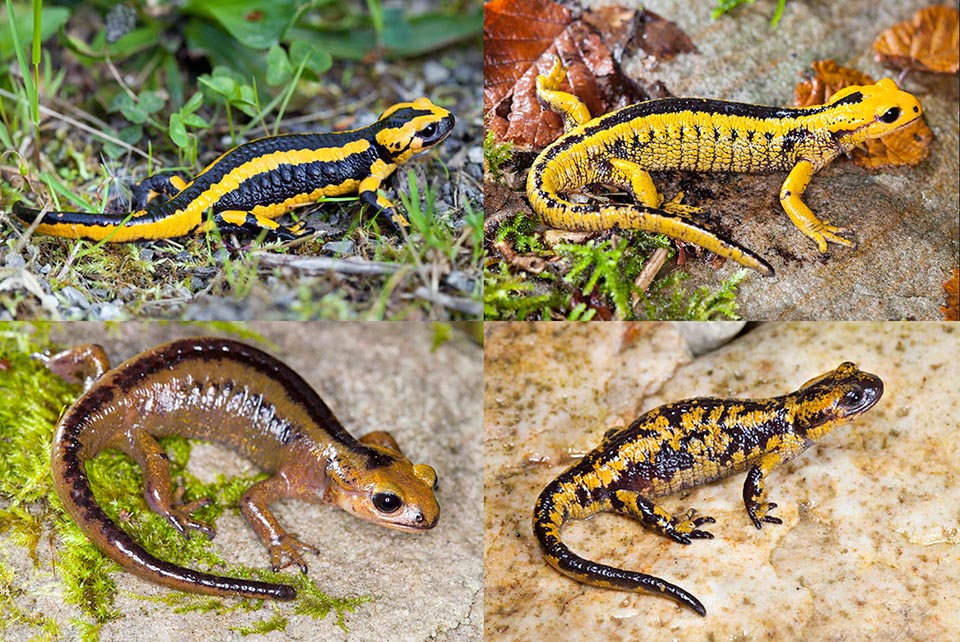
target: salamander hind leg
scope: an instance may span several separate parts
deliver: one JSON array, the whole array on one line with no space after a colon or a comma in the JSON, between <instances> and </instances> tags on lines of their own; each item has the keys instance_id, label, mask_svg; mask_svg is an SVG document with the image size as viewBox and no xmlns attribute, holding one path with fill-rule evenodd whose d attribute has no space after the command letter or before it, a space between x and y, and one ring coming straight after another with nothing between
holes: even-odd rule
<instances>
[{"instance_id":1,"label":"salamander hind leg","mask_svg":"<svg viewBox=\"0 0 960 642\"><path fill-rule=\"evenodd\" d=\"M647 207L660 209L674 216L685 217L704 212L702 208L682 203L684 192L678 192L670 201L664 201L664 197L658 192L650 174L638 164L628 160L617 158L607 159L611 167L610 183L629 191L636 201Z\"/></svg>"},{"instance_id":2,"label":"salamander hind leg","mask_svg":"<svg viewBox=\"0 0 960 642\"><path fill-rule=\"evenodd\" d=\"M156 439L144 430L132 429L125 434L125 441L117 446L136 460L143 470L144 476L144 493L147 503L153 511L164 517L182 534L188 538L194 530L212 538L216 531L209 525L193 518L192 513L212 502L209 498L202 498L186 503L182 502L183 488L179 487L174 491L170 471L170 466L168 457Z\"/></svg>"},{"instance_id":3,"label":"salamander hind leg","mask_svg":"<svg viewBox=\"0 0 960 642\"><path fill-rule=\"evenodd\" d=\"M538 75L536 79L536 92L538 100L543 108L554 112L561 116L565 133L591 120L591 116L589 110L581 100L572 94L558 90L566 75L566 70L561 61L557 56L550 72L546 75Z\"/></svg>"},{"instance_id":4,"label":"salamander hind leg","mask_svg":"<svg viewBox=\"0 0 960 642\"><path fill-rule=\"evenodd\" d=\"M42 362L48 370L59 376L67 382L73 384L83 383L85 391L110 368L109 358L103 348L96 344L85 344L51 355L37 353L31 357Z\"/></svg>"},{"instance_id":5,"label":"salamander hind leg","mask_svg":"<svg viewBox=\"0 0 960 642\"><path fill-rule=\"evenodd\" d=\"M295 240L304 236L309 233L301 221L291 226L285 226L270 218L244 211L231 210L215 213L214 218L215 225L221 232L234 231L255 235L266 232L268 238L283 241Z\"/></svg>"},{"instance_id":6,"label":"salamander hind leg","mask_svg":"<svg viewBox=\"0 0 960 642\"><path fill-rule=\"evenodd\" d=\"M702 524L715 523L714 518L707 516L697 517L695 509L690 509L681 516L674 516L664 509L635 491L617 490L611 499L613 511L641 521L645 526L682 544L690 544L693 539L714 539L710 532L698 529Z\"/></svg>"},{"instance_id":7,"label":"salamander hind leg","mask_svg":"<svg viewBox=\"0 0 960 642\"><path fill-rule=\"evenodd\" d=\"M663 201L663 197L658 192L650 174L640 166L634 162L618 158L608 158L611 172L609 182L615 185L628 190L636 201L647 207L658 208Z\"/></svg>"},{"instance_id":8,"label":"salamander hind leg","mask_svg":"<svg viewBox=\"0 0 960 642\"><path fill-rule=\"evenodd\" d=\"M164 194L170 197L175 196L186 187L186 183L181 177L174 175L160 174L148 177L132 188L133 199L136 210L142 210L146 208L148 203L156 196L160 194Z\"/></svg>"},{"instance_id":9,"label":"salamander hind leg","mask_svg":"<svg viewBox=\"0 0 960 642\"><path fill-rule=\"evenodd\" d=\"M850 247L854 246L855 242L839 235L846 232L845 228L828 225L828 221L818 219L812 211L802 200L802 196L811 179L814 172L813 165L808 161L801 161L791 170L782 186L780 194L780 201L783 208L797 228L806 236L816 242L820 252L825 253L830 242Z\"/></svg>"}]
</instances>

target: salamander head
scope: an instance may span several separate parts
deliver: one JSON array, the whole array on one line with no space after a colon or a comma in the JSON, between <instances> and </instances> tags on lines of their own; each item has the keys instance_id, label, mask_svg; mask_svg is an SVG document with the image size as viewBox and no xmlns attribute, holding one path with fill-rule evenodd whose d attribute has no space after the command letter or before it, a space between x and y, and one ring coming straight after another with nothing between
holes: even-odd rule
<instances>
[{"instance_id":1,"label":"salamander head","mask_svg":"<svg viewBox=\"0 0 960 642\"><path fill-rule=\"evenodd\" d=\"M454 116L447 110L433 104L429 99L422 97L412 102L400 103L391 106L381 114L378 120L379 129L375 136L378 143L388 151L395 164L401 164L414 155L424 151L443 141L453 129L455 122Z\"/></svg>"},{"instance_id":2,"label":"salamander head","mask_svg":"<svg viewBox=\"0 0 960 642\"><path fill-rule=\"evenodd\" d=\"M416 532L432 529L438 522L440 510L434 491L437 486L437 475L433 468L425 464L413 464L395 446L395 442L385 433L374 433L378 435L386 435L391 444L381 441L374 443L368 434L364 439L357 456L349 459L333 459L327 468L328 484L325 490L324 499L361 518L393 529Z\"/></svg>"},{"instance_id":3,"label":"salamander head","mask_svg":"<svg viewBox=\"0 0 960 642\"><path fill-rule=\"evenodd\" d=\"M850 362L844 362L835 370L808 381L791 398L788 403L793 415L794 426L798 432L805 433L810 439L817 439L836 427L867 411L876 404L883 394L883 381L875 375L858 370L857 366Z\"/></svg>"},{"instance_id":4,"label":"salamander head","mask_svg":"<svg viewBox=\"0 0 960 642\"><path fill-rule=\"evenodd\" d=\"M886 135L904 127L922 116L922 108L919 102L912 94L899 90L895 82L890 79L882 79L874 85L846 87L832 96L822 112L827 115L828 127L843 145L855 145L865 140Z\"/></svg>"}]
</instances>

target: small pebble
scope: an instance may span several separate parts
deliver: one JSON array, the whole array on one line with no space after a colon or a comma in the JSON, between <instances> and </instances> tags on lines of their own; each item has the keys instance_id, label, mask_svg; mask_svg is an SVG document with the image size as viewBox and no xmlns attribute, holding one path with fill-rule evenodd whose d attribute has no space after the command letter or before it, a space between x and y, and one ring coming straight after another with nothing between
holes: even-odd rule
<instances>
[{"instance_id":1,"label":"small pebble","mask_svg":"<svg viewBox=\"0 0 960 642\"><path fill-rule=\"evenodd\" d=\"M333 254L348 255L352 255L354 252L354 242L347 240L341 240L339 241L333 241L325 243L322 248L323 251Z\"/></svg>"}]
</instances>

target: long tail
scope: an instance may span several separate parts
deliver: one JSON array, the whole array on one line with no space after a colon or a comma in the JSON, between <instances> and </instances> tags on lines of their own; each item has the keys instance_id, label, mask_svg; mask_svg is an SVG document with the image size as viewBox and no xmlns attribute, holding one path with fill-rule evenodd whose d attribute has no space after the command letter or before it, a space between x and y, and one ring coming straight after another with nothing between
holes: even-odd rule
<instances>
[{"instance_id":1,"label":"long tail","mask_svg":"<svg viewBox=\"0 0 960 642\"><path fill-rule=\"evenodd\" d=\"M707 611L698 599L683 589L654 576L620 569L587 560L573 553L560 539L560 530L568 515L568 503L562 497L563 490L555 480L543 490L536 503L533 518L533 531L548 562L560 572L578 581L603 588L632 591L646 591L667 596L690 608L703 617Z\"/></svg>"},{"instance_id":2,"label":"long tail","mask_svg":"<svg viewBox=\"0 0 960 642\"><path fill-rule=\"evenodd\" d=\"M601 206L593 204L578 204L567 201L548 191L542 190L530 201L547 226L573 231L597 231L617 228L642 230L662 234L703 247L720 256L733 260L766 276L774 276L774 268L761 257L732 241L694 224L687 218L671 214L664 210L632 204L621 204Z\"/></svg>"},{"instance_id":3,"label":"long tail","mask_svg":"<svg viewBox=\"0 0 960 642\"><path fill-rule=\"evenodd\" d=\"M96 241L122 242L183 236L192 232L203 221L200 217L176 208L160 206L134 212L113 214L107 213L50 211L45 212L36 229L37 233L66 238L85 239ZM32 224L42 212L15 202L11 212L26 225Z\"/></svg>"},{"instance_id":4,"label":"long tail","mask_svg":"<svg viewBox=\"0 0 960 642\"><path fill-rule=\"evenodd\" d=\"M292 600L296 598L296 590L288 585L225 577L188 569L159 559L145 550L129 535L115 524L97 503L86 475L84 463L79 454L80 446L77 440L62 440L58 438L54 443L52 458L52 471L68 471L57 486L57 491L67 511L81 529L101 551L126 570L147 580L178 590L186 592L232 597L238 596L257 599Z\"/></svg>"}]
</instances>

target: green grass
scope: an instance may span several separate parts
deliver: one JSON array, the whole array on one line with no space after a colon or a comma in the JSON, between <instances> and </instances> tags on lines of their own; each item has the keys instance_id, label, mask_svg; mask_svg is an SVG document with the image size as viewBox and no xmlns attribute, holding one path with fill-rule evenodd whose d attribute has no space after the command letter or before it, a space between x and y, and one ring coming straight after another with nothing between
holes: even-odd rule
<instances>
[{"instance_id":1,"label":"green grass","mask_svg":"<svg viewBox=\"0 0 960 642\"><path fill-rule=\"evenodd\" d=\"M717 19L730 11L734 8L742 4L752 4L757 0L717 0L717 5L713 10L711 15L713 19ZM787 0L778 0L774 14L771 20L771 27L775 29L781 17Z\"/></svg>"}]
</instances>

